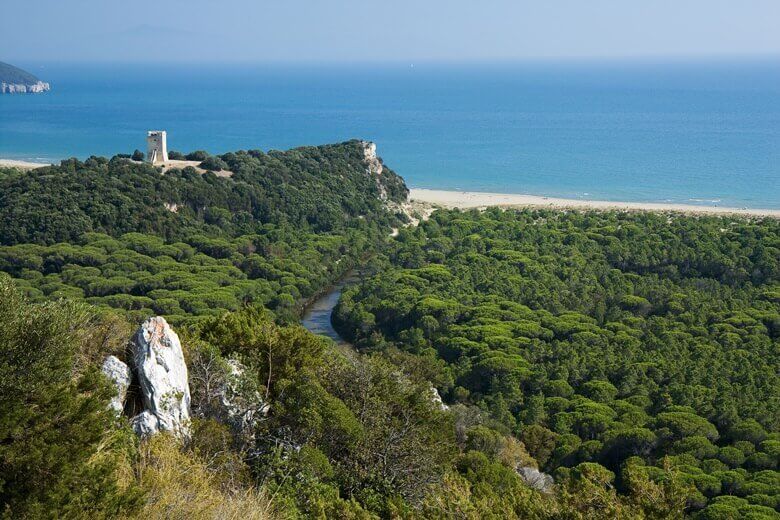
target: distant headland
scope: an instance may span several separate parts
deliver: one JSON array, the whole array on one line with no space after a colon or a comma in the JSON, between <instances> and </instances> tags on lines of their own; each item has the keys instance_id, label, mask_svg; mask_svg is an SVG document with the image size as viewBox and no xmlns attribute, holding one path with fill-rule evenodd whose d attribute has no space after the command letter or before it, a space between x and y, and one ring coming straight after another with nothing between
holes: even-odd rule
<instances>
[{"instance_id":1,"label":"distant headland","mask_svg":"<svg viewBox=\"0 0 780 520\"><path fill-rule=\"evenodd\" d=\"M42 81L34 75L15 66L0 61L0 93L7 93L11 94L18 93L41 93L50 90L50 83Z\"/></svg>"},{"instance_id":2,"label":"distant headland","mask_svg":"<svg viewBox=\"0 0 780 520\"><path fill-rule=\"evenodd\" d=\"M741 208L667 203L572 199L522 194L477 192L411 188L407 202L411 208L427 218L435 208L482 209L495 206L509 208L545 208L565 210L630 211L669 212L696 215L742 215L746 216L780 218L780 210L774 209ZM190 167L203 174L209 171L219 177L233 177L233 172L220 156L210 156L206 151L198 151L186 155L173 151L169 152L167 146L167 132L163 130L151 130L146 133L147 154L137 150L132 154L123 154L118 156L138 162L146 162L159 167L161 172ZM376 144L369 141L358 141L370 173L379 177L385 168L376 153ZM6 159L0 159L0 168L7 167L29 170L48 165L40 163ZM383 200L386 196L385 188L379 183Z\"/></svg>"}]
</instances>

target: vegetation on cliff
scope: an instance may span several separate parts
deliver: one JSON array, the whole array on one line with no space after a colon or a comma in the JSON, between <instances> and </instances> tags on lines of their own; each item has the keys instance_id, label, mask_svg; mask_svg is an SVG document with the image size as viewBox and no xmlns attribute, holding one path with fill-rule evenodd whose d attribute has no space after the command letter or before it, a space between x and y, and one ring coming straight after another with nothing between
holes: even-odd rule
<instances>
[{"instance_id":1,"label":"vegetation on cliff","mask_svg":"<svg viewBox=\"0 0 780 520\"><path fill-rule=\"evenodd\" d=\"M11 84L31 85L41 81L36 76L24 70L4 62L0 62L0 82Z\"/></svg>"},{"instance_id":2,"label":"vegetation on cliff","mask_svg":"<svg viewBox=\"0 0 780 520\"><path fill-rule=\"evenodd\" d=\"M0 62L0 94L29 93L40 93L50 90L50 84L41 81L33 75L21 69L6 63Z\"/></svg>"}]
</instances>

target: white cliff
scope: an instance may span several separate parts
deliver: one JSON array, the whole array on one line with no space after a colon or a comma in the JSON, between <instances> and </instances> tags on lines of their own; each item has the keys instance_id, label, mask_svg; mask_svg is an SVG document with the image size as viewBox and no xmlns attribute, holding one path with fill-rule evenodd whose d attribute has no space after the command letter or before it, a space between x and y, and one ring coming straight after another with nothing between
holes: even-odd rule
<instances>
[{"instance_id":1,"label":"white cliff","mask_svg":"<svg viewBox=\"0 0 780 520\"><path fill-rule=\"evenodd\" d=\"M435 404L440 410L445 411L449 411L449 406L444 403L438 391L438 389L431 385L431 402Z\"/></svg>"},{"instance_id":2,"label":"white cliff","mask_svg":"<svg viewBox=\"0 0 780 520\"><path fill-rule=\"evenodd\" d=\"M381 161L378 157L376 151L376 144L369 141L362 141L364 159L368 167L368 173L375 175L381 175L384 168Z\"/></svg>"},{"instance_id":3,"label":"white cliff","mask_svg":"<svg viewBox=\"0 0 780 520\"><path fill-rule=\"evenodd\" d=\"M364 161L367 167L366 173L374 177L379 193L379 198L383 201L387 201L388 197L387 190L384 184L381 182L380 177L384 169L383 165L376 153L376 144L369 141L361 141L363 152Z\"/></svg>"},{"instance_id":4,"label":"white cliff","mask_svg":"<svg viewBox=\"0 0 780 520\"><path fill-rule=\"evenodd\" d=\"M17 93L40 93L51 90L48 82L37 81L36 83L27 84L19 83L10 83L4 82L0 83L0 92L5 94L6 93L12 94Z\"/></svg>"}]
</instances>

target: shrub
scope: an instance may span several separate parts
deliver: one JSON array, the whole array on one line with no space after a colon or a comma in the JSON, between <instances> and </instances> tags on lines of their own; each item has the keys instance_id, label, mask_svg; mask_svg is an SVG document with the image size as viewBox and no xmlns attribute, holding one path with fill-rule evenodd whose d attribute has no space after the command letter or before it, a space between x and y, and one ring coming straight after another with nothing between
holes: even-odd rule
<instances>
[{"instance_id":1,"label":"shrub","mask_svg":"<svg viewBox=\"0 0 780 520\"><path fill-rule=\"evenodd\" d=\"M201 150L196 150L198 151L191 152L186 155L186 160L193 161L203 161L209 157L209 153L205 151Z\"/></svg>"},{"instance_id":2,"label":"shrub","mask_svg":"<svg viewBox=\"0 0 780 520\"><path fill-rule=\"evenodd\" d=\"M140 496L136 485L121 487L118 483L118 472L132 449L131 434L127 430L114 431L115 417L108 405L113 389L96 367L81 357L81 351L90 349L82 340L91 338L84 330L92 318L86 307L58 302L38 305L29 304L19 295L6 275L0 274L0 502L6 507L4 513L17 518L37 518L42 516L89 517L120 516L134 509Z\"/></svg>"},{"instance_id":3,"label":"shrub","mask_svg":"<svg viewBox=\"0 0 780 520\"><path fill-rule=\"evenodd\" d=\"M230 167L223 160L218 157L211 156L208 157L200 163L200 167L210 171L217 171L226 170Z\"/></svg>"}]
</instances>

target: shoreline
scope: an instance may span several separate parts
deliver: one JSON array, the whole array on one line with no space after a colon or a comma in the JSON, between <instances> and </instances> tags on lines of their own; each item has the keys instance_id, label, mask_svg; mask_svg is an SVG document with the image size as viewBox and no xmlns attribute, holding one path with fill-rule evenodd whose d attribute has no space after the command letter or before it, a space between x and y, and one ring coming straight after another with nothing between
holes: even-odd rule
<instances>
[{"instance_id":1,"label":"shoreline","mask_svg":"<svg viewBox=\"0 0 780 520\"><path fill-rule=\"evenodd\" d=\"M609 210L667 212L676 212L690 214L728 215L738 215L780 218L780 209L763 209L708 206L699 206L691 204L627 202L570 199L532 195L426 189L422 188L410 188L410 198L412 202L420 202L448 208L473 209L495 206L513 208L533 207L538 208L564 209Z\"/></svg>"},{"instance_id":2,"label":"shoreline","mask_svg":"<svg viewBox=\"0 0 780 520\"><path fill-rule=\"evenodd\" d=\"M780 218L780 209L719 207L715 206L703 206L691 204L613 201L559 198L534 195L503 193L431 189L425 188L410 188L410 201L448 208L469 209L476 209L494 206L509 208L545 208L554 209L609 210L663 212L673 212L703 215L735 215ZM0 158L0 167L12 167L29 170L54 164ZM186 161L170 161L172 163Z\"/></svg>"},{"instance_id":3,"label":"shoreline","mask_svg":"<svg viewBox=\"0 0 780 520\"><path fill-rule=\"evenodd\" d=\"M19 168L25 170L33 169L41 167L50 166L54 163L42 163L10 159L4 159L0 158L0 167L12 167Z\"/></svg>"}]
</instances>

